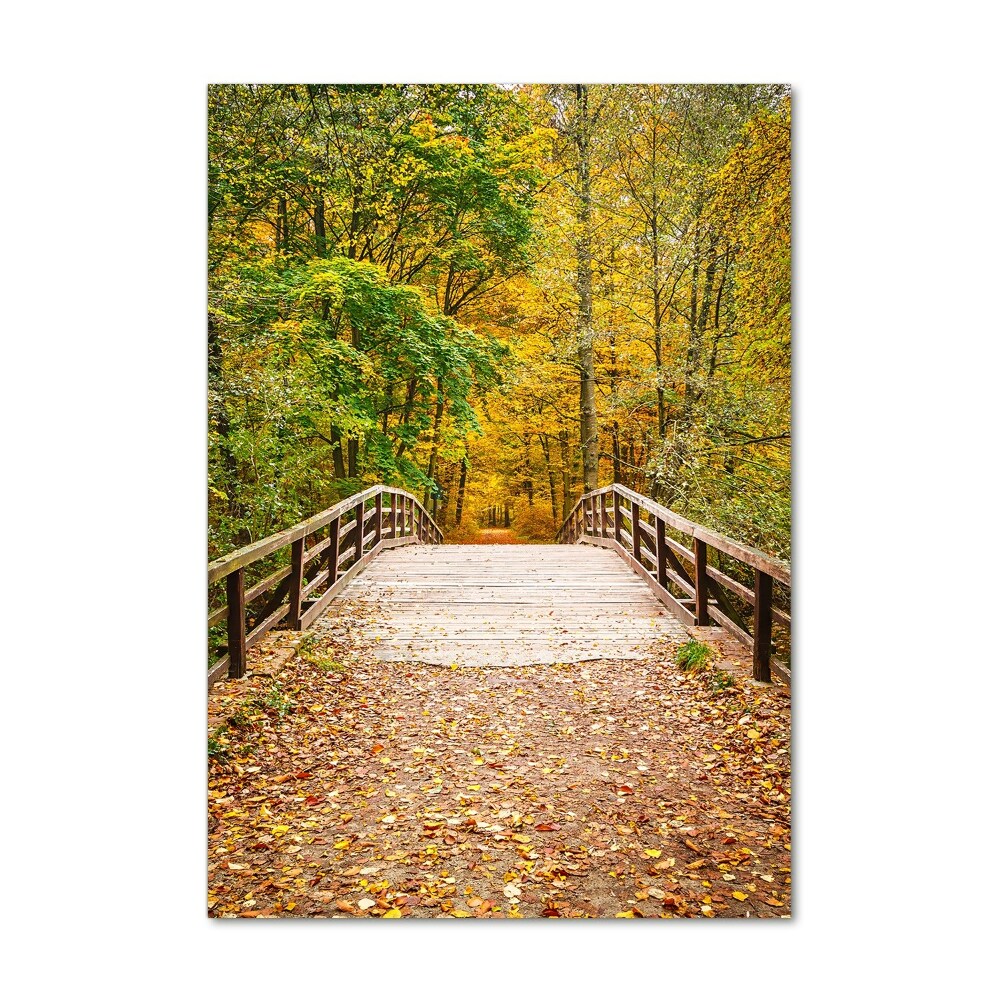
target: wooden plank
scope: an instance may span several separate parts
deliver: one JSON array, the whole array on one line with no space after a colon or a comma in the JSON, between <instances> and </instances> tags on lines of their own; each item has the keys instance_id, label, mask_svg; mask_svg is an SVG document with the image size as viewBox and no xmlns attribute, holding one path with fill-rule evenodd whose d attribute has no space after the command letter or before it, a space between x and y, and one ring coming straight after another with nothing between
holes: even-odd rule
<instances>
[{"instance_id":1,"label":"wooden plank","mask_svg":"<svg viewBox=\"0 0 1000 1000\"><path fill-rule=\"evenodd\" d=\"M787 585L791 585L791 571L788 563L770 556L760 550L744 545L701 526L696 526L694 537L733 557L756 570L760 570L775 579Z\"/></svg>"},{"instance_id":2,"label":"wooden plank","mask_svg":"<svg viewBox=\"0 0 1000 1000\"><path fill-rule=\"evenodd\" d=\"M706 572L710 578L716 581L738 596L752 605L754 604L754 594L752 590L735 580L716 568L708 565Z\"/></svg>"},{"instance_id":3,"label":"wooden plank","mask_svg":"<svg viewBox=\"0 0 1000 1000\"><path fill-rule=\"evenodd\" d=\"M386 488L375 486L343 501L305 521L295 526L243 547L209 564L208 573L208 584L216 582L226 576L234 569L246 566L290 544L298 538L303 538L325 526L336 516L349 510L355 505L374 496L376 490Z\"/></svg>"},{"instance_id":4,"label":"wooden plank","mask_svg":"<svg viewBox=\"0 0 1000 1000\"><path fill-rule=\"evenodd\" d=\"M656 562L656 578L659 585L665 589L667 584L666 561L668 550L666 539L665 523L661 518L655 517L655 530L656 540L655 544Z\"/></svg>"},{"instance_id":5,"label":"wooden plank","mask_svg":"<svg viewBox=\"0 0 1000 1000\"><path fill-rule=\"evenodd\" d=\"M770 682L771 678L772 601L773 581L770 575L758 569L755 572L755 588L753 651L753 679L764 682Z\"/></svg>"},{"instance_id":6,"label":"wooden plank","mask_svg":"<svg viewBox=\"0 0 1000 1000\"><path fill-rule=\"evenodd\" d=\"M667 534L666 537L666 543L668 548L674 553L683 558L688 560L693 566L694 562L694 554L692 550L687 548Z\"/></svg>"},{"instance_id":7,"label":"wooden plank","mask_svg":"<svg viewBox=\"0 0 1000 1000\"><path fill-rule=\"evenodd\" d=\"M230 661L229 655L227 654L211 666L208 672L208 688L211 689L212 685L227 675Z\"/></svg>"},{"instance_id":8,"label":"wooden plank","mask_svg":"<svg viewBox=\"0 0 1000 1000\"><path fill-rule=\"evenodd\" d=\"M302 616L303 628L308 628L319 616L336 596L343 591L346 587L376 556L384 543L380 543L343 573L338 581L325 592Z\"/></svg>"},{"instance_id":9,"label":"wooden plank","mask_svg":"<svg viewBox=\"0 0 1000 1000\"><path fill-rule=\"evenodd\" d=\"M302 627L300 619L304 560L304 539L297 539L292 545L290 586L289 587L289 607L287 623L288 628L292 630L298 630Z\"/></svg>"},{"instance_id":10,"label":"wooden plank","mask_svg":"<svg viewBox=\"0 0 1000 1000\"><path fill-rule=\"evenodd\" d=\"M753 644L753 637L739 626L727 616L714 604L709 604L708 609L709 617L728 631L736 638L744 644L752 648Z\"/></svg>"},{"instance_id":11,"label":"wooden plank","mask_svg":"<svg viewBox=\"0 0 1000 1000\"><path fill-rule=\"evenodd\" d=\"M289 612L289 605L286 604L279 607L265 619L257 624L247 638L247 647L250 648L261 642L266 633L287 616Z\"/></svg>"},{"instance_id":12,"label":"wooden plank","mask_svg":"<svg viewBox=\"0 0 1000 1000\"><path fill-rule=\"evenodd\" d=\"M328 554L328 566L327 566L328 578L335 583L338 576L339 566L340 542L340 531L341 521L340 517L336 517L331 521Z\"/></svg>"},{"instance_id":13,"label":"wooden plank","mask_svg":"<svg viewBox=\"0 0 1000 1000\"><path fill-rule=\"evenodd\" d=\"M246 633L244 591L244 568L240 565L226 577L227 599L227 643L229 659L228 669L229 677L237 679L244 676L246 667Z\"/></svg>"},{"instance_id":14,"label":"wooden plank","mask_svg":"<svg viewBox=\"0 0 1000 1000\"><path fill-rule=\"evenodd\" d=\"M642 523L641 522L640 507L637 502L632 501L630 507L631 546L633 558L637 560L641 560ZM656 563L655 557L652 560L654 567Z\"/></svg>"},{"instance_id":15,"label":"wooden plank","mask_svg":"<svg viewBox=\"0 0 1000 1000\"><path fill-rule=\"evenodd\" d=\"M355 561L359 561L363 555L364 539L365 514L363 502L359 502L355 508L355 519L353 536L354 542L354 555Z\"/></svg>"},{"instance_id":16,"label":"wooden plank","mask_svg":"<svg viewBox=\"0 0 1000 1000\"><path fill-rule=\"evenodd\" d=\"M256 615L257 621L271 614L284 600L288 592L290 584L291 567L288 567L288 571L285 577L279 585L269 597L264 605Z\"/></svg>"},{"instance_id":17,"label":"wooden plank","mask_svg":"<svg viewBox=\"0 0 1000 1000\"><path fill-rule=\"evenodd\" d=\"M246 591L245 599L245 603L249 604L264 593L270 590L274 586L291 575L291 566L286 566L271 574Z\"/></svg>"},{"instance_id":18,"label":"wooden plank","mask_svg":"<svg viewBox=\"0 0 1000 1000\"><path fill-rule=\"evenodd\" d=\"M301 596L303 600L314 590L318 587L327 582L329 578L329 573L328 569L323 569L313 579L302 587Z\"/></svg>"},{"instance_id":19,"label":"wooden plank","mask_svg":"<svg viewBox=\"0 0 1000 1000\"><path fill-rule=\"evenodd\" d=\"M303 566L306 566L324 552L326 551L329 545L329 538L324 538L314 546L306 550L303 557Z\"/></svg>"},{"instance_id":20,"label":"wooden plank","mask_svg":"<svg viewBox=\"0 0 1000 1000\"><path fill-rule=\"evenodd\" d=\"M694 624L694 616L656 580L639 564L633 565L632 555L619 545L617 552L633 569L661 602L672 611L674 615L686 624ZM587 540L587 544L597 545L615 550L616 543L611 539L596 538Z\"/></svg>"},{"instance_id":21,"label":"wooden plank","mask_svg":"<svg viewBox=\"0 0 1000 1000\"><path fill-rule=\"evenodd\" d=\"M695 614L696 624L700 626L708 625L709 621L708 612L708 577L706 572L707 558L707 546L704 541L696 537L694 543Z\"/></svg>"}]
</instances>

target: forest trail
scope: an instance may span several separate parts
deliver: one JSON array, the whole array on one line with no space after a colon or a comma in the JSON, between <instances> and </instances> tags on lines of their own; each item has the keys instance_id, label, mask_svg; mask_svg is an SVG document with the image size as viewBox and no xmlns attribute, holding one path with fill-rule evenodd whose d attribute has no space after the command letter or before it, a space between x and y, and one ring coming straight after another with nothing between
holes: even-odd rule
<instances>
[{"instance_id":1,"label":"forest trail","mask_svg":"<svg viewBox=\"0 0 1000 1000\"><path fill-rule=\"evenodd\" d=\"M684 627L614 552L589 546L527 544L506 546L485 545L409 546L388 551L351 582L328 614L336 615L338 606L359 605L372 613L372 653L380 660L475 667L584 662L599 659L642 659L657 641L687 639Z\"/></svg>"},{"instance_id":2,"label":"forest trail","mask_svg":"<svg viewBox=\"0 0 1000 1000\"><path fill-rule=\"evenodd\" d=\"M210 730L208 903L210 915L225 917L783 917L791 911L789 689L753 683L738 643L719 651L723 659L701 673L680 671L671 643L660 643L643 658L489 667L394 662L374 656L378 609L340 599L307 634L275 631L253 651L247 677L215 686L209 697Z\"/></svg>"}]
</instances>

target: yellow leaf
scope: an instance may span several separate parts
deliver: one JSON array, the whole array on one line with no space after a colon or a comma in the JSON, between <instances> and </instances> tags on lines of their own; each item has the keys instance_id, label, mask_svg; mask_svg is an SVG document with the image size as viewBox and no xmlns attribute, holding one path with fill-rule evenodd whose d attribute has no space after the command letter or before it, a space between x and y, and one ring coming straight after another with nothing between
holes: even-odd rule
<instances>
[{"instance_id":1,"label":"yellow leaf","mask_svg":"<svg viewBox=\"0 0 1000 1000\"><path fill-rule=\"evenodd\" d=\"M296 902L290 902L286 905L285 909L289 911L290 911L294 910L296 906Z\"/></svg>"},{"instance_id":2,"label":"yellow leaf","mask_svg":"<svg viewBox=\"0 0 1000 1000\"><path fill-rule=\"evenodd\" d=\"M753 741L759 740L761 734L756 729L750 729L747 733L748 738Z\"/></svg>"},{"instance_id":3,"label":"yellow leaf","mask_svg":"<svg viewBox=\"0 0 1000 1000\"><path fill-rule=\"evenodd\" d=\"M400 910L396 908L392 908L383 914L383 919L388 918L401 918L402 914Z\"/></svg>"},{"instance_id":4,"label":"yellow leaf","mask_svg":"<svg viewBox=\"0 0 1000 1000\"><path fill-rule=\"evenodd\" d=\"M617 913L616 912L616 917L623 918L634 919L634 913L631 911L622 911Z\"/></svg>"},{"instance_id":5,"label":"yellow leaf","mask_svg":"<svg viewBox=\"0 0 1000 1000\"><path fill-rule=\"evenodd\" d=\"M344 849L350 846L350 842L347 840L342 840L332 845L336 849Z\"/></svg>"},{"instance_id":6,"label":"yellow leaf","mask_svg":"<svg viewBox=\"0 0 1000 1000\"><path fill-rule=\"evenodd\" d=\"M290 827L286 825L279 825L272 828L272 835L279 836L283 835L289 831Z\"/></svg>"},{"instance_id":7,"label":"yellow leaf","mask_svg":"<svg viewBox=\"0 0 1000 1000\"><path fill-rule=\"evenodd\" d=\"M522 834L514 834L511 839L520 843L524 843L525 844L530 843L530 837L526 835Z\"/></svg>"},{"instance_id":8,"label":"yellow leaf","mask_svg":"<svg viewBox=\"0 0 1000 1000\"><path fill-rule=\"evenodd\" d=\"M747 894L740 891L735 891L732 893L732 897L740 901L744 901L748 898Z\"/></svg>"},{"instance_id":9,"label":"yellow leaf","mask_svg":"<svg viewBox=\"0 0 1000 1000\"><path fill-rule=\"evenodd\" d=\"M646 849L644 852L645 855L650 858L659 858L663 852L661 850L653 849Z\"/></svg>"}]
</instances>

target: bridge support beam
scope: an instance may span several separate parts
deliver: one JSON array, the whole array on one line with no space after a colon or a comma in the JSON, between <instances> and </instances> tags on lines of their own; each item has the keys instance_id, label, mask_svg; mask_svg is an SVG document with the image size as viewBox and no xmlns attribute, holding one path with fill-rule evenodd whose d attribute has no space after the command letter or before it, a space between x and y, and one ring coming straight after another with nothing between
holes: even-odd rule
<instances>
[{"instance_id":1,"label":"bridge support beam","mask_svg":"<svg viewBox=\"0 0 1000 1000\"><path fill-rule=\"evenodd\" d=\"M771 682L771 645L773 617L772 613L773 577L755 568L754 607L753 663L753 674L756 681Z\"/></svg>"},{"instance_id":2,"label":"bridge support beam","mask_svg":"<svg viewBox=\"0 0 1000 1000\"><path fill-rule=\"evenodd\" d=\"M695 598L695 614L696 624L700 626L706 626L710 624L710 618L708 612L708 604L709 580L707 572L707 544L700 539L694 538Z\"/></svg>"},{"instance_id":3,"label":"bridge support beam","mask_svg":"<svg viewBox=\"0 0 1000 1000\"><path fill-rule=\"evenodd\" d=\"M229 661L228 677L236 679L244 677L246 666L246 630L244 584L244 571L241 566L226 577L227 603L227 640Z\"/></svg>"}]
</instances>

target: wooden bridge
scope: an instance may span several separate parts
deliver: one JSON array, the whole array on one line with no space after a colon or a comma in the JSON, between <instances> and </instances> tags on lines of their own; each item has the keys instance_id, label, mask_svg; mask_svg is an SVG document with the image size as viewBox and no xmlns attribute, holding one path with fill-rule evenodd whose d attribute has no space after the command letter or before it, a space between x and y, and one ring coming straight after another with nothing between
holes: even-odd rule
<instances>
[{"instance_id":1,"label":"wooden bridge","mask_svg":"<svg viewBox=\"0 0 1000 1000\"><path fill-rule=\"evenodd\" d=\"M787 667L772 655L790 644L790 565L703 527L616 483L582 496L555 536L559 545L442 545L442 532L418 500L406 491L378 484L289 529L238 550L208 565L210 599L225 588L225 604L208 613L210 638L225 624L224 655L209 668L208 682L245 675L247 651L274 627L302 630L313 624L337 596L376 603L382 616L372 640L377 657L387 660L490 666L642 657L657 639L687 639L686 626L720 626L753 651L754 678L770 682L773 668L788 681Z\"/></svg>"}]
</instances>

